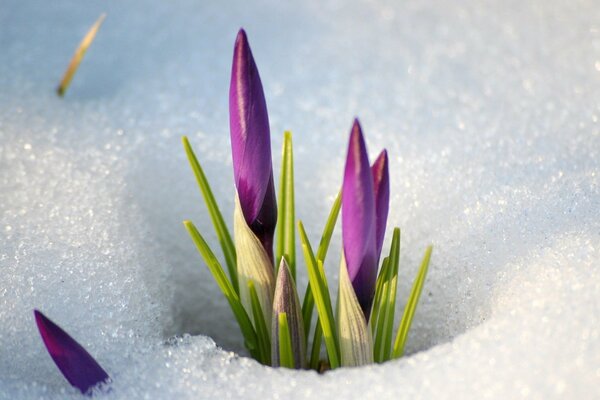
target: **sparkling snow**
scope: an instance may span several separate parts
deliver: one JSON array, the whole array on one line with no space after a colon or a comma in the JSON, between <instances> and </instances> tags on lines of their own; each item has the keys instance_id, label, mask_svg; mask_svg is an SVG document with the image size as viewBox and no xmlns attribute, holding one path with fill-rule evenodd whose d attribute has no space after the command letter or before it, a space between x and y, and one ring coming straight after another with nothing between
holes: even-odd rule
<instances>
[{"instance_id":1,"label":"sparkling snow","mask_svg":"<svg viewBox=\"0 0 600 400\"><path fill-rule=\"evenodd\" d=\"M80 398L59 373L43 347L31 311L37 307L81 342L114 378L107 399L336 398L375 399L596 398L600 397L600 9L596 1L386 1L232 2L216 5L193 0L108 2L2 0L0 7L0 399ZM210 179L225 215L230 220L233 192L228 125L227 96L233 41L240 25L246 28L264 82L271 122L277 176L282 130L294 131L298 214L315 242L341 179L347 136L354 116L360 116L372 157L385 146L391 156L392 200L389 224L403 228L398 317L427 243L435 244L431 268L408 343L408 357L381 365L319 374L266 368L240 355L241 339L230 311L181 224L191 218L217 249L214 233L180 143L181 134L188 135ZM109 14L64 99L53 92L78 42L100 13ZM339 230L334 238L327 268L334 280L340 254Z\"/></svg>"}]
</instances>

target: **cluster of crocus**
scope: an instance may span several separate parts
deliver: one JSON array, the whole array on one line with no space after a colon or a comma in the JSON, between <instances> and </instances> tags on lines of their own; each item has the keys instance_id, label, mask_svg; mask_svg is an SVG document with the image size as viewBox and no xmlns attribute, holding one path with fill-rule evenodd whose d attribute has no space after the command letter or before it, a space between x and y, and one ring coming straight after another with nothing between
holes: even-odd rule
<instances>
[{"instance_id":1,"label":"cluster of crocus","mask_svg":"<svg viewBox=\"0 0 600 400\"><path fill-rule=\"evenodd\" d=\"M395 340L392 344L400 243L399 229L395 228L389 253L380 264L389 206L389 179L387 151L383 151L370 166L361 126L356 119L351 129L342 187L331 209L316 253L314 253L302 223L297 223L309 281L301 305L296 286L296 254L293 157L291 133L285 132L278 205L276 199L271 156L269 123L266 103L259 74L245 32L241 29L235 42L229 99L231 140L235 182L234 235L232 239L202 168L187 139L183 138L184 147L216 231L228 270L225 272L216 256L192 222L185 220L184 225L228 302L243 334L245 345L252 357L264 364L276 367L324 369L381 362L401 356L424 282L431 254L431 246L427 249L402 317ZM71 384L85 394L90 394L97 384L110 382L109 376L84 348L53 322L36 309L35 318L44 343L59 369ZM342 214L342 230L343 248L340 266L338 296L335 314L324 269L324 263L340 210ZM324 341L327 358L322 360L321 350ZM315 325L311 326L315 307L317 317Z\"/></svg>"},{"instance_id":2,"label":"cluster of crocus","mask_svg":"<svg viewBox=\"0 0 600 400\"><path fill-rule=\"evenodd\" d=\"M193 240L228 301L239 324L249 353L263 364L296 368L313 368L355 366L384 361L401 356L427 270L431 251L428 247L393 345L392 332L394 321L399 254L399 230L395 229L389 255L384 258L379 269L388 215L390 188L387 151L383 150L371 166L359 120L355 120L351 130L341 192L334 203L324 230L317 253L313 252L302 223L297 224L310 282L301 305L296 287L295 227L293 158L291 134L285 131L278 203L276 197L272 165L268 113L260 77L245 32L240 29L234 47L229 97L231 142L235 185L234 234L232 240L203 171L187 139L183 139L185 149L206 203L224 254L229 272L228 276L200 233L189 220L184 223ZM342 213L342 229L343 249L340 268L337 306L334 311L324 270L324 261L340 209ZM327 360L321 360L322 341L326 347ZM310 326L315 308L318 319L315 326Z\"/></svg>"}]
</instances>

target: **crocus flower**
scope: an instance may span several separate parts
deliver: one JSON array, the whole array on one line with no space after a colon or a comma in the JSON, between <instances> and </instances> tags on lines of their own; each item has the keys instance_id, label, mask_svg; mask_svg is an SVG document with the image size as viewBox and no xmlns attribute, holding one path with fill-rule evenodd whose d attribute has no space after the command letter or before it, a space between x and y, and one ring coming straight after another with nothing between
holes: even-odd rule
<instances>
[{"instance_id":1,"label":"crocus flower","mask_svg":"<svg viewBox=\"0 0 600 400\"><path fill-rule=\"evenodd\" d=\"M234 217L234 240L236 249L240 296L242 303L251 316L251 303L248 287L249 280L253 282L260 302L266 325L270 326L273 292L275 283L273 269L273 238L277 217L277 212L272 168L269 124L266 103L259 74L250 49L245 31L241 29L238 33L234 49L229 98L230 114L230 127L235 184L237 190Z\"/></svg>"},{"instance_id":2,"label":"crocus flower","mask_svg":"<svg viewBox=\"0 0 600 400\"><path fill-rule=\"evenodd\" d=\"M375 288L379 255L383 241L388 210L389 194L389 178L387 168L387 155L385 150L377 160L372 169L369 165L367 151L360 125L356 118L353 125L350 136L342 190L342 230L344 254L347 265L347 271L358 301L368 322Z\"/></svg>"},{"instance_id":3,"label":"crocus flower","mask_svg":"<svg viewBox=\"0 0 600 400\"><path fill-rule=\"evenodd\" d=\"M298 369L306 367L305 352L305 344L304 327L301 307L297 293L295 284L287 263L284 257L282 257L278 272L273 302L272 333L272 366L276 367L280 366L279 342L279 322L278 317L281 312L287 315L293 353L294 359L294 367Z\"/></svg>"},{"instance_id":4,"label":"crocus flower","mask_svg":"<svg viewBox=\"0 0 600 400\"><path fill-rule=\"evenodd\" d=\"M101 383L109 382L109 376L86 350L63 330L38 310L34 310L35 319L42 339L50 355L58 368L71 385L77 388L84 394L89 394L91 389Z\"/></svg>"},{"instance_id":5,"label":"crocus flower","mask_svg":"<svg viewBox=\"0 0 600 400\"><path fill-rule=\"evenodd\" d=\"M337 319L341 362L342 366L357 366L373 363L373 343L368 323L375 287L378 263L385 233L389 204L389 178L387 152L383 150L371 168L369 165L367 151L359 121L355 120L351 131L342 190L342 218L343 252L339 278L338 317Z\"/></svg>"},{"instance_id":6,"label":"crocus flower","mask_svg":"<svg viewBox=\"0 0 600 400\"><path fill-rule=\"evenodd\" d=\"M272 168L269 122L266 103L260 77L244 30L240 29L236 38L231 76L229 99L231 141L235 183L242 211L247 224L261 242L270 259L273 260L273 238L277 217L277 210Z\"/></svg>"}]
</instances>

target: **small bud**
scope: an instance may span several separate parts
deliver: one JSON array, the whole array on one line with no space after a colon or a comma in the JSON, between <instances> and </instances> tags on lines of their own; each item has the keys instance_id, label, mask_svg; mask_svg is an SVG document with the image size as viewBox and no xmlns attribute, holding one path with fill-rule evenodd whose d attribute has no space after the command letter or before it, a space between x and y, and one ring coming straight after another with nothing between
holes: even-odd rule
<instances>
[{"instance_id":1,"label":"small bud","mask_svg":"<svg viewBox=\"0 0 600 400\"><path fill-rule=\"evenodd\" d=\"M273 303L272 334L272 366L275 367L281 366L279 350L279 315L283 313L287 316L288 325L291 341L292 351L294 359L294 367L298 369L306 367L305 350L305 342L304 327L300 303L294 281L288 266L284 258L282 257L278 272Z\"/></svg>"}]
</instances>

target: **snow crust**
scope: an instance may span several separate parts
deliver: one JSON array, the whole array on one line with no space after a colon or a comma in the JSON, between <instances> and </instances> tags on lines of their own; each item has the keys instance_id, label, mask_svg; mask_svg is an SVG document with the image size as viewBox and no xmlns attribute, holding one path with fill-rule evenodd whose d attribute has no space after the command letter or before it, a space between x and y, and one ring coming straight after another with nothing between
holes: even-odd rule
<instances>
[{"instance_id":1,"label":"snow crust","mask_svg":"<svg viewBox=\"0 0 600 400\"><path fill-rule=\"evenodd\" d=\"M78 339L115 380L106 399L325 398L364 399L598 398L600 394L600 128L600 9L596 1L387 1L231 2L213 5L190 0L102 2L3 0L0 9L0 399L80 398L56 370L37 333L31 309L38 308ZM233 213L233 187L228 128L227 96L233 41L240 25L246 28L265 87L271 122L277 176L282 130L294 131L298 214L316 242L341 178L347 137L354 115L361 119L372 158L385 146L390 154L392 190L389 224L403 228L398 317L427 243L435 244L430 272L408 343L408 357L381 365L319 374L266 368L240 355L241 339L231 313L180 222L192 218L216 249L217 243L179 139L188 134L227 217ZM53 91L78 41L103 10L109 14L64 100ZM337 231L327 267L334 281L341 247Z\"/></svg>"}]
</instances>

